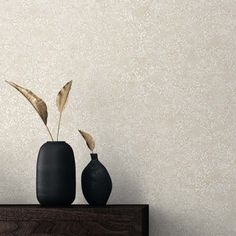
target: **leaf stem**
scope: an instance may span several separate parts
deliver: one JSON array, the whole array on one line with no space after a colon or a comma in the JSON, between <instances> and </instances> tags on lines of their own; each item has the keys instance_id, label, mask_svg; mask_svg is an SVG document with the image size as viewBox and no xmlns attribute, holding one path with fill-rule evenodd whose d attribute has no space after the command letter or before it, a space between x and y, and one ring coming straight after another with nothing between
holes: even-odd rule
<instances>
[{"instance_id":1,"label":"leaf stem","mask_svg":"<svg viewBox=\"0 0 236 236\"><path fill-rule=\"evenodd\" d=\"M45 125L50 136L52 141L54 141L53 137L47 125L45 123Z\"/></svg>"},{"instance_id":2,"label":"leaf stem","mask_svg":"<svg viewBox=\"0 0 236 236\"><path fill-rule=\"evenodd\" d=\"M59 120L58 124L57 135L57 142L59 137L60 126L61 122L62 112L60 112Z\"/></svg>"}]
</instances>

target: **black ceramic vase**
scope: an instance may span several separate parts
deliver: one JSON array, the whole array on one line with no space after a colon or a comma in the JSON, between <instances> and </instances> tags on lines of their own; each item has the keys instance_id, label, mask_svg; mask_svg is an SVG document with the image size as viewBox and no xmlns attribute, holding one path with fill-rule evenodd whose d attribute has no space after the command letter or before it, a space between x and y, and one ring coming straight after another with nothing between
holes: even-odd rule
<instances>
[{"instance_id":1,"label":"black ceramic vase","mask_svg":"<svg viewBox=\"0 0 236 236\"><path fill-rule=\"evenodd\" d=\"M37 163L36 184L37 199L41 205L50 206L61 206L70 205L74 201L75 197L76 184L75 175L75 163L73 151L70 145L65 142L48 142L43 144L39 151Z\"/></svg>"},{"instance_id":2,"label":"black ceramic vase","mask_svg":"<svg viewBox=\"0 0 236 236\"><path fill-rule=\"evenodd\" d=\"M112 190L112 182L109 174L107 170L98 159L97 154L91 154L91 156L92 160L90 162L85 168L82 173L81 181L83 194L85 198L90 205L106 205Z\"/></svg>"}]
</instances>

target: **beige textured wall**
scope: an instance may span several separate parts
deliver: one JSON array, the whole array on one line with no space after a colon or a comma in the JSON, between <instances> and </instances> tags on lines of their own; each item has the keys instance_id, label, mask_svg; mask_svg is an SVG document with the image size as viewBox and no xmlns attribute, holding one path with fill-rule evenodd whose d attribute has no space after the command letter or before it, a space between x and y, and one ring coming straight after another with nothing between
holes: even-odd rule
<instances>
[{"instance_id":1,"label":"beige textured wall","mask_svg":"<svg viewBox=\"0 0 236 236\"><path fill-rule=\"evenodd\" d=\"M47 101L49 109L49 125L55 135L58 115L55 105L55 98L58 91L66 81L73 79L74 83L68 106L63 116L61 138L71 144L76 154L78 183L76 203L85 203L80 187L80 173L89 160L89 154L82 140L77 133L78 126L92 133L97 140L97 150L103 163L107 166L112 176L114 187L109 203L150 203L150 235L172 236L236 236L236 95L236 0L160 0L156 1L116 0L69 0L63 1L47 0L27 1L12 0L0 2L0 83L1 95L0 118L1 122L0 137L0 203L36 203L35 190L35 172L36 158L39 148L48 138L45 128L33 109L22 96L4 83L5 79L14 81L29 88Z\"/></svg>"}]
</instances>

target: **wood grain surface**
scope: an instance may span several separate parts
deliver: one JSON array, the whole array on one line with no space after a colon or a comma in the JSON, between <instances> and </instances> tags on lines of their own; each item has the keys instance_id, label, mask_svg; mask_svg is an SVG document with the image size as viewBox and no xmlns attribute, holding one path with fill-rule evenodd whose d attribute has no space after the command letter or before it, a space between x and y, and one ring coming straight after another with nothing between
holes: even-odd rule
<instances>
[{"instance_id":1,"label":"wood grain surface","mask_svg":"<svg viewBox=\"0 0 236 236\"><path fill-rule=\"evenodd\" d=\"M66 235L70 236L74 235L85 236L148 236L148 205L109 205L102 207L93 207L85 205L73 205L69 207L42 207L38 205L0 205L0 236L9 235L15 235L56 236Z\"/></svg>"}]
</instances>

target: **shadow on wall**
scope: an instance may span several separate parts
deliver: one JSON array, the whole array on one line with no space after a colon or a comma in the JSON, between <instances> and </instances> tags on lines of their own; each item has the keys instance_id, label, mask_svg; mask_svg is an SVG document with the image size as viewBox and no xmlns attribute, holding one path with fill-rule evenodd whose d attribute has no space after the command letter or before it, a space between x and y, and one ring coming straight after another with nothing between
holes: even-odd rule
<instances>
[{"instance_id":1,"label":"shadow on wall","mask_svg":"<svg viewBox=\"0 0 236 236\"><path fill-rule=\"evenodd\" d=\"M113 184L113 188L110 200L108 204L143 204L148 202L144 202L145 197L145 193L142 189L142 187L137 179L138 178L134 178L133 173L128 169L124 169L118 162L117 165L121 167L116 170L109 168L108 171L110 172ZM121 168L124 171L120 172ZM115 159L118 160L120 159Z\"/></svg>"},{"instance_id":2,"label":"shadow on wall","mask_svg":"<svg viewBox=\"0 0 236 236\"><path fill-rule=\"evenodd\" d=\"M165 213L164 211L157 207L150 205L150 236L179 236L206 235L203 231L202 233L201 225L198 225L194 224L195 221L187 216L184 218L174 214L173 212ZM196 225L196 227L193 226Z\"/></svg>"},{"instance_id":3,"label":"shadow on wall","mask_svg":"<svg viewBox=\"0 0 236 236\"><path fill-rule=\"evenodd\" d=\"M147 199L147 194L140 185L137 179L133 176L131 172L124 171L119 177L119 179L114 181L116 185L114 189L115 191L117 188L117 192L114 192L112 202L112 204L114 200L116 203L137 204L149 204L149 236L185 236L200 235L204 235L203 230L200 225L188 216L178 215L173 212L166 212L166 210L159 207L158 204L158 200L154 202L149 202Z\"/></svg>"}]
</instances>

